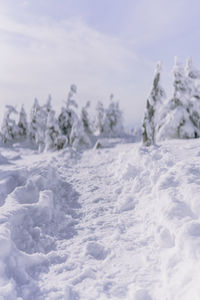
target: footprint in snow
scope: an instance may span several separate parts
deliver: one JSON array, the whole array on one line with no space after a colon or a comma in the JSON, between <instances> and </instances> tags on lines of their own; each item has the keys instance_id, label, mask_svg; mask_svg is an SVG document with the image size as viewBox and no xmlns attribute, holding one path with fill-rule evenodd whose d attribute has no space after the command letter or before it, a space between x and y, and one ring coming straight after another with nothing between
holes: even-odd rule
<instances>
[{"instance_id":1,"label":"footprint in snow","mask_svg":"<svg viewBox=\"0 0 200 300\"><path fill-rule=\"evenodd\" d=\"M85 254L97 260L104 260L107 256L108 252L109 251L105 249L104 246L98 243L94 242L90 242L86 245L86 249Z\"/></svg>"}]
</instances>

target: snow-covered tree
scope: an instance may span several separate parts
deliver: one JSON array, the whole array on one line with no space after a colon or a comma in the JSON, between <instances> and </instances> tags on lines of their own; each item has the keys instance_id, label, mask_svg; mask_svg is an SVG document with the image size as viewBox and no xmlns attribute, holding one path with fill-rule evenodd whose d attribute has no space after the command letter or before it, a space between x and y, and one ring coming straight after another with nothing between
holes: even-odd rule
<instances>
[{"instance_id":1,"label":"snow-covered tree","mask_svg":"<svg viewBox=\"0 0 200 300\"><path fill-rule=\"evenodd\" d=\"M191 57L189 57L186 62L185 71L186 76L189 78L196 80L196 79L200 79L200 71L194 66L193 61Z\"/></svg>"},{"instance_id":2,"label":"snow-covered tree","mask_svg":"<svg viewBox=\"0 0 200 300\"><path fill-rule=\"evenodd\" d=\"M46 112L45 107L40 106L37 112L36 117L36 127L35 140L36 144L38 147L39 152L42 152L44 150L45 146L45 134L46 130L47 116Z\"/></svg>"},{"instance_id":3,"label":"snow-covered tree","mask_svg":"<svg viewBox=\"0 0 200 300\"><path fill-rule=\"evenodd\" d=\"M47 114L52 110L52 106L51 101L52 103L52 98L51 94L49 94L47 100L46 104L44 106L47 113Z\"/></svg>"},{"instance_id":4,"label":"snow-covered tree","mask_svg":"<svg viewBox=\"0 0 200 300\"><path fill-rule=\"evenodd\" d=\"M195 67L191 58L188 58L186 62L185 71L185 73L188 78L189 81L190 79L191 93L190 98L188 102L188 106L187 109L190 115L190 119L195 127L199 129L200 129L200 71ZM200 132L196 130L195 133L195 137L199 137L200 133Z\"/></svg>"},{"instance_id":5,"label":"snow-covered tree","mask_svg":"<svg viewBox=\"0 0 200 300\"><path fill-rule=\"evenodd\" d=\"M20 138L24 138L25 139L27 137L28 129L27 115L25 111L23 104L22 106L19 114L18 129L18 134Z\"/></svg>"},{"instance_id":6,"label":"snow-covered tree","mask_svg":"<svg viewBox=\"0 0 200 300\"><path fill-rule=\"evenodd\" d=\"M85 132L87 133L85 134L91 135L92 133L92 127L91 122L89 116L88 110L90 106L90 102L88 101L84 107L82 108L81 113L81 118Z\"/></svg>"},{"instance_id":7,"label":"snow-covered tree","mask_svg":"<svg viewBox=\"0 0 200 300\"><path fill-rule=\"evenodd\" d=\"M97 105L96 109L97 113L96 118L96 127L99 135L101 135L104 137L116 137L120 136L124 133L123 124L122 112L119 107L119 103L118 102L113 100L114 98L113 94L111 94L110 97L110 102L108 108L104 108L102 102L98 102Z\"/></svg>"},{"instance_id":8,"label":"snow-covered tree","mask_svg":"<svg viewBox=\"0 0 200 300\"><path fill-rule=\"evenodd\" d=\"M91 142L89 137L85 130L84 129L83 123L81 119L77 119L75 123L73 124L70 136L70 144L73 148L77 150L81 150L87 148L88 148L91 146Z\"/></svg>"},{"instance_id":9,"label":"snow-covered tree","mask_svg":"<svg viewBox=\"0 0 200 300\"><path fill-rule=\"evenodd\" d=\"M114 97L113 94L111 94L110 99L110 103L107 109L106 108L104 123L104 134L110 137L119 137L124 134L123 121L122 112L119 107L119 103L114 101Z\"/></svg>"},{"instance_id":10,"label":"snow-covered tree","mask_svg":"<svg viewBox=\"0 0 200 300\"><path fill-rule=\"evenodd\" d=\"M159 62L156 67L156 69L154 75L153 86L151 89L150 94L147 100L145 116L144 115L143 127L143 131L142 135L143 139L143 143L145 146L149 146L155 144L156 130L158 115L158 111L163 102L165 98L165 92L161 85L160 86L161 68L161 63Z\"/></svg>"},{"instance_id":11,"label":"snow-covered tree","mask_svg":"<svg viewBox=\"0 0 200 300\"><path fill-rule=\"evenodd\" d=\"M104 125L105 111L103 103L100 101L98 101L96 108L96 123L95 121L96 125L97 133L101 135L103 133L104 129Z\"/></svg>"},{"instance_id":12,"label":"snow-covered tree","mask_svg":"<svg viewBox=\"0 0 200 300\"><path fill-rule=\"evenodd\" d=\"M34 143L35 143L36 138L37 126L37 115L40 108L40 106L36 97L34 100L34 103L31 110L30 116L29 133L29 137L31 142Z\"/></svg>"},{"instance_id":13,"label":"snow-covered tree","mask_svg":"<svg viewBox=\"0 0 200 300\"><path fill-rule=\"evenodd\" d=\"M6 111L4 115L3 122L1 128L1 138L3 143L10 143L17 139L18 133L18 128L15 119L12 119L11 116L13 114L17 114L17 113L16 109L12 106L10 105L6 105Z\"/></svg>"},{"instance_id":14,"label":"snow-covered tree","mask_svg":"<svg viewBox=\"0 0 200 300\"><path fill-rule=\"evenodd\" d=\"M78 106L76 102L73 98L74 94L77 92L77 88L73 83L70 88L70 90L68 94L68 98L66 103L64 107L63 106L60 114L58 120L59 127L62 134L67 137L67 143L70 144L70 138L73 125L78 121L78 116L76 112L76 110Z\"/></svg>"},{"instance_id":15,"label":"snow-covered tree","mask_svg":"<svg viewBox=\"0 0 200 300\"><path fill-rule=\"evenodd\" d=\"M173 75L173 86L174 88L173 99L177 99L181 101L183 103L187 102L190 98L193 90L193 85L190 78L186 75L184 69L180 63L179 64L178 59L179 58L175 57L175 63L172 71Z\"/></svg>"},{"instance_id":16,"label":"snow-covered tree","mask_svg":"<svg viewBox=\"0 0 200 300\"><path fill-rule=\"evenodd\" d=\"M55 111L51 110L48 114L46 127L45 138L45 149L48 150L53 150L57 149L58 150L62 149L66 141L66 138L61 136L60 130L58 124L58 122L55 116Z\"/></svg>"},{"instance_id":17,"label":"snow-covered tree","mask_svg":"<svg viewBox=\"0 0 200 300\"><path fill-rule=\"evenodd\" d=\"M174 76L173 85L174 89L173 98L164 106L160 112L160 121L158 127L158 131L157 138L160 140L178 138L194 138L199 136L198 120L199 118L195 111L195 102L192 100L194 88L193 75L191 77L191 62L190 60L185 70L183 68L177 61L175 58L175 64L173 68L173 78Z\"/></svg>"},{"instance_id":18,"label":"snow-covered tree","mask_svg":"<svg viewBox=\"0 0 200 300\"><path fill-rule=\"evenodd\" d=\"M38 146L39 152L43 151L45 146L45 137L47 118L47 109L46 105L42 106L40 106L37 99L35 98L33 106L31 110L30 122L29 129L29 137L31 142Z\"/></svg>"}]
</instances>

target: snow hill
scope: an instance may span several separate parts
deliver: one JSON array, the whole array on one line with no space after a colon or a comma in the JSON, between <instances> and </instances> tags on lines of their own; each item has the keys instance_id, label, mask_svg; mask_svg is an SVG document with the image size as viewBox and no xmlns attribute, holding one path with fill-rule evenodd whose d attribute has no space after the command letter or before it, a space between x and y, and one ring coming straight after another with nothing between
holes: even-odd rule
<instances>
[{"instance_id":1,"label":"snow hill","mask_svg":"<svg viewBox=\"0 0 200 300\"><path fill-rule=\"evenodd\" d=\"M16 145L12 148L0 148L0 300L16 300L42 300L50 299L79 300L104 300L108 299L139 300L200 300L200 274L200 140L168 141L156 146L146 148L138 144L120 144L106 148L86 151L81 155L66 149L59 152L38 154L34 151L23 148Z\"/></svg>"}]
</instances>

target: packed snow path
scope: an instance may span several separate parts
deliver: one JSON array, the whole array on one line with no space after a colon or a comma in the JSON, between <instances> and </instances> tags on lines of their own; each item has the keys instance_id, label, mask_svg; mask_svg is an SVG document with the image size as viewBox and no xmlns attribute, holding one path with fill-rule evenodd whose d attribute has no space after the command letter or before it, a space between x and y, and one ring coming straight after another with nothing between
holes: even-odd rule
<instances>
[{"instance_id":1,"label":"packed snow path","mask_svg":"<svg viewBox=\"0 0 200 300\"><path fill-rule=\"evenodd\" d=\"M37 299L94 300L98 299L157 300L200 300L199 280L200 226L199 218L200 214L200 142L196 141L173 141L157 147L143 148L138 144L124 144L111 148L86 151L82 156L66 151L39 155L28 150L16 148L10 150L1 148L0 168L0 299L21 299L26 300Z\"/></svg>"}]
</instances>

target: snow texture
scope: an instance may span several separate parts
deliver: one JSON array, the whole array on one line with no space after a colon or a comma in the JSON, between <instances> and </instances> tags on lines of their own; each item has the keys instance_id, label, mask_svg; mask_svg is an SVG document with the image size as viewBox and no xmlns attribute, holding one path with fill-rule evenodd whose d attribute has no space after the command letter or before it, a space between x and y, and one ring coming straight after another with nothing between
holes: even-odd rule
<instances>
[{"instance_id":1,"label":"snow texture","mask_svg":"<svg viewBox=\"0 0 200 300\"><path fill-rule=\"evenodd\" d=\"M117 140L118 145L106 148L87 150L81 155L69 149L56 152L37 153L26 148L15 147L9 148L1 147L0 161L0 299L5 300L55 299L76 300L105 300L109 299L138 300L200 300L199 278L200 274L200 204L199 200L200 188L200 148L199 140L175 140L163 143L158 146L144 147L139 144L125 144Z\"/></svg>"}]
</instances>

